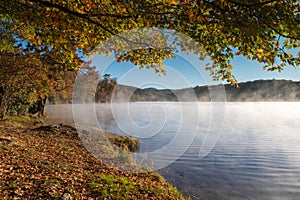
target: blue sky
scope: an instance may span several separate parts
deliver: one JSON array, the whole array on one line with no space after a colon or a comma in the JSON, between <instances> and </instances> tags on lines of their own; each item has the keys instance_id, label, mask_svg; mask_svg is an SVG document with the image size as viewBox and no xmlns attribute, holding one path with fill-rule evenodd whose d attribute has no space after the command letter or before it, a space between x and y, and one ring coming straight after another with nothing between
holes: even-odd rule
<instances>
[{"instance_id":1,"label":"blue sky","mask_svg":"<svg viewBox=\"0 0 300 200\"><path fill-rule=\"evenodd\" d=\"M110 73L112 77L116 77L119 84L122 84L134 86L142 88L153 87L161 89L165 88L174 89L192 87L199 85L209 85L223 83L227 82L214 82L212 79L204 69L205 64L209 62L209 60L201 61L193 55L188 55L181 53L183 54L176 54L177 58L164 61L165 67L167 72L167 76L155 74L152 69L144 69L138 70L136 65L126 62L117 63L112 56L107 58L101 55L95 56L92 64L95 65L101 74ZM263 64L250 60L248 60L242 56L238 56L232 60L233 67L233 72L239 82L251 81L261 79L282 79L300 81L300 68L295 68L292 66L287 66L281 73L266 71L262 69Z\"/></svg>"}]
</instances>

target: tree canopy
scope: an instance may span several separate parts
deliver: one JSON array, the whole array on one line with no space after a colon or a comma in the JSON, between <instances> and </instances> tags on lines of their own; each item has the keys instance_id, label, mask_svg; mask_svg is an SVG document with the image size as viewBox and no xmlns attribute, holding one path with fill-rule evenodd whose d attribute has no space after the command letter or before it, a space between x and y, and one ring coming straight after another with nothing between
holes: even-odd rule
<instances>
[{"instance_id":1,"label":"tree canopy","mask_svg":"<svg viewBox=\"0 0 300 200\"><path fill-rule=\"evenodd\" d=\"M288 50L300 47L300 2L295 0L175 0L87 0L2 0L0 7L1 26L0 33L1 39L0 52L2 57L11 54L36 58L26 62L33 66L41 62L47 71L79 70L82 62L81 55L88 55L100 44L114 36L135 29L149 27L174 30L191 38L196 44L201 45L207 54L213 61L212 65L207 67L215 79L227 80L236 86L237 82L232 72L232 67L231 60L236 56L242 56L265 64L264 69L281 71L286 65L299 66L300 60L300 53L294 54ZM130 61L142 67L152 67L155 72L165 73L162 63L164 59L174 56L175 48L161 49L149 43L142 48L124 52L123 46L113 45L98 53L113 53L118 61ZM175 38L168 46L177 45L181 51L194 53L203 59L203 52L193 48L193 44L186 42L179 44ZM169 43L168 36L161 32L162 38L155 43ZM30 66L18 66L22 68L30 68Z\"/></svg>"}]
</instances>

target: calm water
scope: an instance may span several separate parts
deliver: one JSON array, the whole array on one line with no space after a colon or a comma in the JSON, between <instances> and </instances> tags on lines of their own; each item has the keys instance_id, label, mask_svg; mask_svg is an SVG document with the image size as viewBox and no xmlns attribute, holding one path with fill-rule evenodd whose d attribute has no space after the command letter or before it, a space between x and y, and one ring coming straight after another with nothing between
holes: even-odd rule
<instances>
[{"instance_id":1,"label":"calm water","mask_svg":"<svg viewBox=\"0 0 300 200\"><path fill-rule=\"evenodd\" d=\"M159 170L167 179L182 191L188 194L194 199L269 199L299 199L300 191L300 103L211 103L166 103L136 103L109 105L103 104L95 106L99 122L101 128L114 132L131 135L140 139L142 143L140 153L147 152L163 152L153 156L157 166L163 166L170 161L170 165ZM58 105L60 106L48 106L47 111L63 118L70 111L70 107ZM167 151L159 151L166 147Z\"/></svg>"}]
</instances>

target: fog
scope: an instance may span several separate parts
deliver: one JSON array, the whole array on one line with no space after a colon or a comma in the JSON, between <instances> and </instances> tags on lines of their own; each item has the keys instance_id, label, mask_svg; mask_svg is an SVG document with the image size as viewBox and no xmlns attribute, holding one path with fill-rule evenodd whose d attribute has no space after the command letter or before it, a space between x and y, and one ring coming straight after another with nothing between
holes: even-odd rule
<instances>
[{"instance_id":1,"label":"fog","mask_svg":"<svg viewBox=\"0 0 300 200\"><path fill-rule=\"evenodd\" d=\"M113 97L113 101L119 98L120 102L128 102L129 100L134 101L183 101L187 102L191 101L210 102L300 102L300 82L296 82L284 80L256 80L258 81L240 83L238 88L233 87L229 84L224 85L198 86L193 88L189 88L173 90L158 90L153 88L139 89L120 85L115 89L116 93Z\"/></svg>"},{"instance_id":2,"label":"fog","mask_svg":"<svg viewBox=\"0 0 300 200\"><path fill-rule=\"evenodd\" d=\"M266 102L239 103L217 102L219 103L205 102L189 102L184 103L178 102L130 102L126 103L94 104L58 105L47 105L46 110L57 120L68 123L72 123L74 118L76 123L138 138L142 141L142 147L141 151L154 154L152 160L162 156L160 151L165 147L164 154L170 154L169 150L180 146L180 152L175 153L177 158L185 152L187 148L193 144L197 146L199 159L205 157L214 147L225 132L233 138L239 136L239 131L244 130L249 131L249 138L251 135L251 130L264 133L273 133L277 137L282 137L282 141L300 135L300 127L299 123L300 117L300 103ZM258 141L263 141L264 134L254 134ZM278 145L286 145L284 142Z\"/></svg>"},{"instance_id":3,"label":"fog","mask_svg":"<svg viewBox=\"0 0 300 200\"><path fill-rule=\"evenodd\" d=\"M234 128L239 128L253 126L265 130L277 132L281 131L291 135L285 129L298 127L300 119L300 103L294 102L234 102L220 102L216 103L208 102L191 102L187 103L173 102L128 102L130 103L84 104L79 104L73 105L69 104L47 105L45 110L52 116L51 118L64 123L73 123L75 117L78 123L94 126L105 129L114 129L122 133L122 127L127 124L123 131L128 131L136 137L142 137L138 135L140 134L146 137L148 133L150 138L153 134L149 128L158 126L162 128L166 125L166 121L173 121L175 125L182 122L183 118L188 118L187 123L199 123L199 125L208 127L213 123L224 123L222 128L230 129L234 132ZM155 129L155 133L159 133L160 129ZM136 128L139 133L133 133ZM213 117L215 117L215 122L212 122ZM111 126L121 126L119 128ZM175 124L175 120L179 120Z\"/></svg>"},{"instance_id":4,"label":"fog","mask_svg":"<svg viewBox=\"0 0 300 200\"><path fill-rule=\"evenodd\" d=\"M209 102L131 102L124 103L73 105L73 109L76 122L117 133L137 137L141 142L141 150L134 154L138 162L143 161L142 166L149 166L150 161L154 161L153 169L158 170L172 183L196 199L201 198L210 199L297 199L300 194L300 103L284 102L249 102L245 103L219 102L215 103ZM57 119L69 121L72 117L72 105L48 105L45 110Z\"/></svg>"}]
</instances>

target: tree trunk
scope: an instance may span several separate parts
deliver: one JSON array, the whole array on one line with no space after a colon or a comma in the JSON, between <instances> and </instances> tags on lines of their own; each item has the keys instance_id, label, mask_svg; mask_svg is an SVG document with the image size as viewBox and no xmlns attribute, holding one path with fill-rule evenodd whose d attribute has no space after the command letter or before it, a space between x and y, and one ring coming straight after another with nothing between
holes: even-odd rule
<instances>
[{"instance_id":1,"label":"tree trunk","mask_svg":"<svg viewBox=\"0 0 300 200\"><path fill-rule=\"evenodd\" d=\"M48 96L46 95L43 99L42 97L42 102L41 115L44 116L45 112L45 108Z\"/></svg>"},{"instance_id":2,"label":"tree trunk","mask_svg":"<svg viewBox=\"0 0 300 200\"><path fill-rule=\"evenodd\" d=\"M40 99L38 101L38 110L37 113L38 111L38 116L44 116L44 111L46 103L48 96L42 97L44 98L40 97Z\"/></svg>"},{"instance_id":3,"label":"tree trunk","mask_svg":"<svg viewBox=\"0 0 300 200\"><path fill-rule=\"evenodd\" d=\"M0 118L3 119L6 115L8 110L9 104L9 93L6 89L5 91L4 89L2 99L1 98L0 112Z\"/></svg>"},{"instance_id":4,"label":"tree trunk","mask_svg":"<svg viewBox=\"0 0 300 200\"><path fill-rule=\"evenodd\" d=\"M44 111L46 103L48 96L44 96L46 97L39 97L37 101L30 107L32 108L29 108L29 113L33 115L40 116L44 116Z\"/></svg>"}]
</instances>

